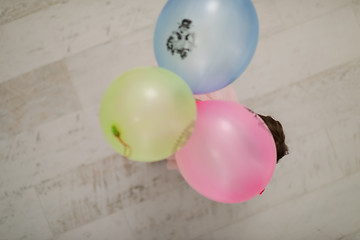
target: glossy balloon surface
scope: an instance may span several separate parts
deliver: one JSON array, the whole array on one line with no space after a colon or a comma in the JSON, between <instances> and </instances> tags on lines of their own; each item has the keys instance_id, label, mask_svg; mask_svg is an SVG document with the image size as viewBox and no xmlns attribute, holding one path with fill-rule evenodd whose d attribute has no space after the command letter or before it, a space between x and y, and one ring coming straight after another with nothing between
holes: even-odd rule
<instances>
[{"instance_id":1,"label":"glossy balloon surface","mask_svg":"<svg viewBox=\"0 0 360 240\"><path fill-rule=\"evenodd\" d=\"M144 67L130 70L119 77L109 86L102 99L100 109L100 121L102 129L106 138L112 147L121 154L130 159L138 161L149 162L161 160L170 156L185 143L191 132L196 118L196 108L194 99L191 90L183 80L175 74L165 69L157 67Z\"/></svg>"},{"instance_id":2,"label":"glossy balloon surface","mask_svg":"<svg viewBox=\"0 0 360 240\"><path fill-rule=\"evenodd\" d=\"M219 90L237 79L241 73L245 70L253 56L257 45L258 37L258 21L256 12L251 0L169 0L164 7L157 21L154 37L154 49L157 61L159 66L169 69L180 76L188 83L194 94L201 94Z\"/></svg>"},{"instance_id":3,"label":"glossy balloon surface","mask_svg":"<svg viewBox=\"0 0 360 240\"><path fill-rule=\"evenodd\" d=\"M230 203L236 203L248 200L259 194L265 188L272 176L275 168L276 160L276 147L272 136L266 125L261 118L240 104L232 102L212 100L214 101L197 102L197 121L192 135L185 145L176 154L177 163L181 173L190 186L203 195L208 198L219 202Z\"/></svg>"}]
</instances>

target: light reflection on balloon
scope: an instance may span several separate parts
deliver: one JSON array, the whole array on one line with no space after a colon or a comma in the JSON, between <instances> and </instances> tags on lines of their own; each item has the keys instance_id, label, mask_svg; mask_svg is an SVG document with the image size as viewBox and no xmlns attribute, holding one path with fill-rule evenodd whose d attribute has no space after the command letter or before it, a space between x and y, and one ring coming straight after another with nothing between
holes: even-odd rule
<instances>
[{"instance_id":1,"label":"light reflection on balloon","mask_svg":"<svg viewBox=\"0 0 360 240\"><path fill-rule=\"evenodd\" d=\"M165 69L157 67L144 67L131 70L125 73L115 80L108 88L102 99L100 110L100 120L103 132L106 138L112 147L121 154L133 160L147 162L158 161L167 158L186 142L188 135L182 137L184 131L189 125L193 125L196 118L196 110L194 98L190 89L184 81L177 75Z\"/></svg>"}]
</instances>

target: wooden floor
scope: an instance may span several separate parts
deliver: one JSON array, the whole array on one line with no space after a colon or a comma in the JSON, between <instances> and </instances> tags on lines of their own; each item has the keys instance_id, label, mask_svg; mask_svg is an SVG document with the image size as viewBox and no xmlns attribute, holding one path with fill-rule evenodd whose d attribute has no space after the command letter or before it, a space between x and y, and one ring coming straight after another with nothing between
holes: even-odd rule
<instances>
[{"instance_id":1,"label":"wooden floor","mask_svg":"<svg viewBox=\"0 0 360 240\"><path fill-rule=\"evenodd\" d=\"M291 153L278 164L273 177L263 194L244 203L230 205L213 202L203 197L190 188L177 171L167 171L165 161L148 164L129 161L116 154L103 138L98 119L99 102L106 88L118 75L134 67L153 65L155 61L152 44L154 25L166 0L0 0L0 240L114 240L123 239L166 240L170 239L189 240L264 240L294 239L315 240L360 240L360 0L254 0L260 23L260 36L257 51L249 67L234 84L241 103L264 115L272 115L283 123Z\"/></svg>"}]
</instances>

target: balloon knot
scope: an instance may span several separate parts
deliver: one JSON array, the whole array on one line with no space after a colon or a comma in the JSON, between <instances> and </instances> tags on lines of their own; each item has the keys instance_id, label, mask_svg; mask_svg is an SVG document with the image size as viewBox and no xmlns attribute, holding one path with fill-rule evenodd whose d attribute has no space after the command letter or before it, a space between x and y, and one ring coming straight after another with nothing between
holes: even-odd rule
<instances>
[{"instance_id":1,"label":"balloon knot","mask_svg":"<svg viewBox=\"0 0 360 240\"><path fill-rule=\"evenodd\" d=\"M116 127L117 126L112 126L111 130L112 130L113 135L116 137L120 137L120 133Z\"/></svg>"},{"instance_id":2,"label":"balloon knot","mask_svg":"<svg viewBox=\"0 0 360 240\"><path fill-rule=\"evenodd\" d=\"M129 145L125 142L124 141L121 137L121 135L119 131L116 126L112 126L111 129L111 130L113 134L119 141L123 146L124 148L123 156L126 158L129 158L132 154L132 149L130 145Z\"/></svg>"}]
</instances>

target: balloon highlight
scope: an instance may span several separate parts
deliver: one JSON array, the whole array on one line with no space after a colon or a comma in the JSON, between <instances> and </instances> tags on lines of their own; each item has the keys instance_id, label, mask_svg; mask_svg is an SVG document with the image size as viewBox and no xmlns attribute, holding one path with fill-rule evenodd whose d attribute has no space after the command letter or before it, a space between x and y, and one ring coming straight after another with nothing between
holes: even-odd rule
<instances>
[{"instance_id":1,"label":"balloon highlight","mask_svg":"<svg viewBox=\"0 0 360 240\"><path fill-rule=\"evenodd\" d=\"M194 99L191 90L183 80L175 74L165 69L157 67L144 67L131 70L118 77L108 88L105 93L101 102L100 111L100 121L103 132L107 140L114 149L122 155L132 160L146 162L150 162L162 160L168 157L177 151L186 141L193 126L196 119L196 108Z\"/></svg>"},{"instance_id":2,"label":"balloon highlight","mask_svg":"<svg viewBox=\"0 0 360 240\"><path fill-rule=\"evenodd\" d=\"M164 7L157 21L154 37L154 51L159 66L170 70L177 74L187 82L194 94L203 94L218 90L226 86L238 78L239 75L245 70L253 56L257 45L258 37L258 21L256 12L251 0L169 0Z\"/></svg>"},{"instance_id":3,"label":"balloon highlight","mask_svg":"<svg viewBox=\"0 0 360 240\"><path fill-rule=\"evenodd\" d=\"M190 138L187 142L176 154L177 163L181 173L190 186L204 196L215 201L226 203L236 203L246 201L257 195L263 190L270 180L274 172L276 161L276 149L274 140L268 128L261 118L240 104L232 102L212 100L212 101L197 102L197 119L194 130Z\"/></svg>"}]
</instances>

